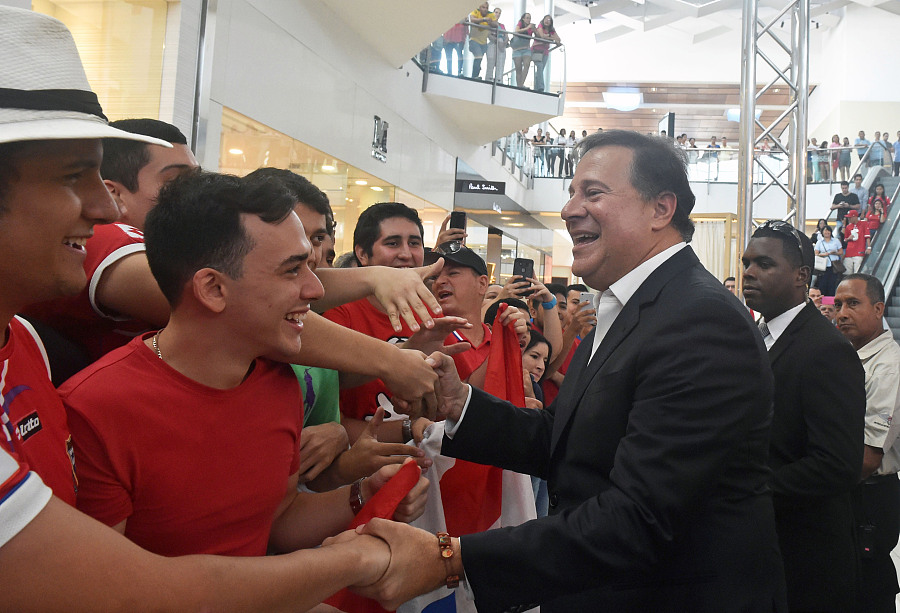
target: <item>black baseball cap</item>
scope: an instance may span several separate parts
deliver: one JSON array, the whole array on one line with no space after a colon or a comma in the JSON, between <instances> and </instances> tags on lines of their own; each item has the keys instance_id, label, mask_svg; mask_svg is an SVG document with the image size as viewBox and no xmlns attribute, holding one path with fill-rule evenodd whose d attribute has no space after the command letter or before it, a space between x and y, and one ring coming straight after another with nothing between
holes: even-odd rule
<instances>
[{"instance_id":1,"label":"black baseball cap","mask_svg":"<svg viewBox=\"0 0 900 613\"><path fill-rule=\"evenodd\" d=\"M442 257L448 262L471 268L479 275L488 275L487 268L485 261L476 253L467 247L463 246L457 241L451 241L438 246L425 254L425 264L428 265L435 263L438 259Z\"/></svg>"}]
</instances>

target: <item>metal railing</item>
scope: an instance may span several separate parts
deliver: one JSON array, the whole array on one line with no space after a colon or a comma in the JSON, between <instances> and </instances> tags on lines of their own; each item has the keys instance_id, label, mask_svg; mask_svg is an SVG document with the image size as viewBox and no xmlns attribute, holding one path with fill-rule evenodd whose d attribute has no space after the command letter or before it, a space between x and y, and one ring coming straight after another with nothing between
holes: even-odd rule
<instances>
[{"instance_id":1,"label":"metal railing","mask_svg":"<svg viewBox=\"0 0 900 613\"><path fill-rule=\"evenodd\" d=\"M565 46L554 41L507 31L498 24L487 26L460 22L419 53L415 60L425 72L424 90L428 73L489 82L499 85L558 95L564 93L566 80L565 71ZM562 61L563 77L554 87L550 80L550 65Z\"/></svg>"}]
</instances>

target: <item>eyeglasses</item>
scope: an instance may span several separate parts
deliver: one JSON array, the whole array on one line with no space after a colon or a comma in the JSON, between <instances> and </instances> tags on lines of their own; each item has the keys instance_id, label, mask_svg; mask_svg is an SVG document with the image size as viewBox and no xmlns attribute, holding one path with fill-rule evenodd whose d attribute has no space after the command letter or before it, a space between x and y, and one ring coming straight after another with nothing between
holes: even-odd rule
<instances>
[{"instance_id":1,"label":"eyeglasses","mask_svg":"<svg viewBox=\"0 0 900 613\"><path fill-rule=\"evenodd\" d=\"M453 240L441 244L435 247L432 251L440 255L448 255L459 252L464 246L462 242L458 240Z\"/></svg>"},{"instance_id":2,"label":"eyeglasses","mask_svg":"<svg viewBox=\"0 0 900 613\"><path fill-rule=\"evenodd\" d=\"M796 242L801 256L801 261L803 261L804 252L802 239L801 239L799 231L790 224L786 222L778 220L769 220L759 227L759 229L770 229L781 234L792 236Z\"/></svg>"}]
</instances>

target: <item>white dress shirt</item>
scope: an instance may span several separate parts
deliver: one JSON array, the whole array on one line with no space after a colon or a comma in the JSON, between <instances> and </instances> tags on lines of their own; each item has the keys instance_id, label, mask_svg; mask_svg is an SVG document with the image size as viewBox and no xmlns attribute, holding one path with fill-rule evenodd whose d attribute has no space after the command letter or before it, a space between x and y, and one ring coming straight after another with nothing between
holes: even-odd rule
<instances>
[{"instance_id":1,"label":"white dress shirt","mask_svg":"<svg viewBox=\"0 0 900 613\"><path fill-rule=\"evenodd\" d=\"M806 302L804 301L781 314L775 317L770 321L765 322L768 327L769 335L763 338L767 351L771 348L793 320L805 306Z\"/></svg>"}]
</instances>

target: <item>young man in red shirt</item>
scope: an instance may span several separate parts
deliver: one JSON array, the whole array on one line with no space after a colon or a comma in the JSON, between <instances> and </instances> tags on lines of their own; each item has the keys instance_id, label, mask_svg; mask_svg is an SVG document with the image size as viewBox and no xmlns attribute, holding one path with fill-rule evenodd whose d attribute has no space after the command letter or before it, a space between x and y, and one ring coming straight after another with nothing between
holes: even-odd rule
<instances>
[{"instance_id":1,"label":"young man in red shirt","mask_svg":"<svg viewBox=\"0 0 900 613\"><path fill-rule=\"evenodd\" d=\"M850 210L846 216L847 225L844 229L844 234L846 241L846 246L844 262L848 274L852 274L858 272L860 268L864 257L871 252L870 243L870 235L868 223L864 220L860 220L858 212L854 210Z\"/></svg>"}]
</instances>

